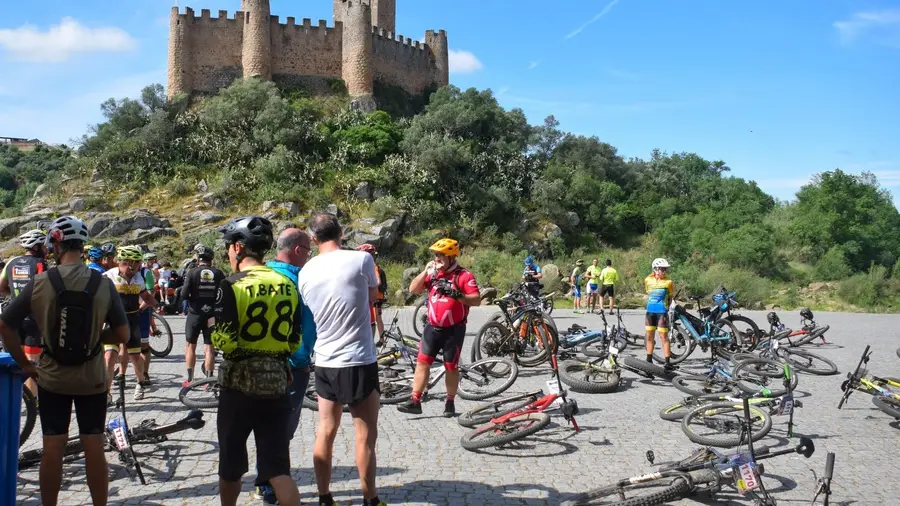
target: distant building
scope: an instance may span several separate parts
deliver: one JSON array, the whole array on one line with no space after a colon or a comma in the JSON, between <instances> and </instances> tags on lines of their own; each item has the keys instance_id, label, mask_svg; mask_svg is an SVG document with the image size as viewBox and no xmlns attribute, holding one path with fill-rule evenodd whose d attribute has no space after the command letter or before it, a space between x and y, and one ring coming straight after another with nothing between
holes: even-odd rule
<instances>
[{"instance_id":1,"label":"distant building","mask_svg":"<svg viewBox=\"0 0 900 506\"><path fill-rule=\"evenodd\" d=\"M11 137L0 137L0 145L11 145L16 147L20 149L30 149L39 144L44 144L40 140L36 139L17 138Z\"/></svg>"},{"instance_id":2,"label":"distant building","mask_svg":"<svg viewBox=\"0 0 900 506\"><path fill-rule=\"evenodd\" d=\"M214 93L241 77L258 77L288 85L301 85L315 92L328 90L335 79L342 79L349 94L360 108L368 110L374 107L374 83L396 86L414 95L449 83L449 61L447 35L444 30L426 30L423 43L395 34L396 0L333 0L334 28L321 19L315 27L307 17L298 24L292 16L283 25L277 16L270 15L270 0L242 0L240 9L231 20L226 10L220 10L217 18L212 18L209 10L204 8L198 18L189 6L182 14L176 6L171 10L168 61L168 95L197 92Z\"/></svg>"}]
</instances>

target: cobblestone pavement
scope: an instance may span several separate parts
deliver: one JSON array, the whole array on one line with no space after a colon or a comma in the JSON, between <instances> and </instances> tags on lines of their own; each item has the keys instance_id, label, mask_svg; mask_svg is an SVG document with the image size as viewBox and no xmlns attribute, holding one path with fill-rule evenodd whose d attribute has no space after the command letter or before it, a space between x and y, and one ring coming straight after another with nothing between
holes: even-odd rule
<instances>
[{"instance_id":1,"label":"cobblestone pavement","mask_svg":"<svg viewBox=\"0 0 900 506\"><path fill-rule=\"evenodd\" d=\"M653 449L658 462L683 458L694 448L677 424L660 420L657 411L683 397L670 385L624 373L618 392L604 395L572 394L579 403L581 432L576 433L557 415L550 427L514 447L474 453L463 450L458 441L465 429L441 416L443 386L436 387L435 396L424 405L425 415L411 416L398 413L393 405L382 408L377 452L379 496L389 504L448 504L533 505L557 504L572 494L651 470L644 458L646 450ZM822 473L827 451L837 452L832 504L898 504L893 477L900 476L900 426L874 407L867 395L856 392L842 410L836 410L842 379L856 364L865 345L870 343L875 351L868 369L880 375L900 375L898 315L818 314L820 323L832 325L827 337L834 343L815 348L838 364L841 374L827 377L801 375L799 388L804 405L796 414L795 434L814 437L817 452L808 460L794 454L766 461L766 484L781 504L810 504L815 483L813 472ZM208 423L202 430L179 433L159 447L142 447L140 454L148 484L143 487L120 467L114 454L108 454L112 472L110 504L183 505L218 504L215 411L206 411ZM154 359L150 370L156 385L142 402L129 401L128 414L132 425L151 417L159 423L173 422L188 412L176 398L184 373L183 318L170 317L175 336L175 349L166 359ZM335 445L333 491L340 505L363 503L352 451L352 424L346 415ZM305 504L316 501L311 450L317 419L316 413L304 409L300 428L291 445L293 472ZM66 465L60 505L91 504L81 461ZM17 504L40 505L36 467L20 473ZM550 373L547 365L534 369L524 369L508 394L542 388ZM575 323L597 327L599 316L573 315L570 309L554 312L560 329ZM796 440L786 441L784 417L776 417L774 427L763 443L770 445L796 444ZM686 500L679 504L750 504L732 492L711 499ZM238 504L261 504L252 497L252 471L244 479L244 491ZM475 309L469 324L470 339L485 320L488 309ZM632 331L642 332L642 316L634 312L625 317ZM799 325L798 313L781 312L783 322ZM39 425L25 448L39 446ZM407 308L401 320L408 331L411 314ZM458 399L459 412L476 404ZM765 322L764 313L747 313L759 322ZM251 439L251 460L256 456ZM642 350L628 351L643 356Z\"/></svg>"}]
</instances>

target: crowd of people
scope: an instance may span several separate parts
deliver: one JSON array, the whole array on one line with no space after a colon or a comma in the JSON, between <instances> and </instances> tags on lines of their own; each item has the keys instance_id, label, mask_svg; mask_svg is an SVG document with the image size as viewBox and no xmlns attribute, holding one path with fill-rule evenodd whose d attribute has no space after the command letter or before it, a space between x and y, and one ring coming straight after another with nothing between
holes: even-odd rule
<instances>
[{"instance_id":1,"label":"crowd of people","mask_svg":"<svg viewBox=\"0 0 900 506\"><path fill-rule=\"evenodd\" d=\"M247 440L252 432L257 444L255 492L266 504L299 505L299 492L291 476L290 443L299 425L301 402L311 380L315 381L320 419L312 459L321 506L335 504L330 490L333 448L345 404L354 420L355 452L365 506L384 506L377 493L375 452L380 399L376 347L384 332L380 308L388 292L385 273L376 263L377 249L368 244L349 251L342 243L342 228L335 214L321 213L312 217L307 230L292 226L276 234L270 221L257 215L236 218L220 229L231 276L212 264L216 253L204 245L195 246L180 289L186 316L185 386L193 380L199 337L204 337L203 375L213 375L217 353L223 354L217 378L220 388L217 427L219 450L219 490L221 505L236 505L241 489L241 479L249 470ZM152 253L144 254L138 246L91 245L87 225L75 216L64 216L50 223L46 230L31 230L19 238L25 253L10 260L0 275L0 290L13 298L0 317L0 336L37 396L44 451L39 472L42 504L56 505L62 479L62 467L73 405L80 438L84 445L88 484L94 505L106 505L109 487L104 435L113 379L123 378L131 362L135 378L134 400L141 400L150 383L149 337L153 331L150 313L160 304L171 303L169 290L176 273ZM409 288L415 293L428 292L428 323L418 357L412 401L398 407L404 413L422 413L421 400L430 368L440 352L448 371L445 416L453 416L459 363L469 308L481 304L474 274L458 265L459 243L446 237L430 247L435 256ZM315 356L315 378L310 377L313 352ZM264 261L274 245L275 260ZM311 256L313 242L319 254Z\"/></svg>"}]
</instances>

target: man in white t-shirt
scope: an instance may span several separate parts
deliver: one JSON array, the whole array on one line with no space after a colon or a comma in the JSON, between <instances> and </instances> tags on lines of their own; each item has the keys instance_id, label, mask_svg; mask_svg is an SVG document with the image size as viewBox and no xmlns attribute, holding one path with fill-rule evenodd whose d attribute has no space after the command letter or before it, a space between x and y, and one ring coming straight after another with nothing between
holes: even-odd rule
<instances>
[{"instance_id":1,"label":"man in white t-shirt","mask_svg":"<svg viewBox=\"0 0 900 506\"><path fill-rule=\"evenodd\" d=\"M376 351L370 320L371 309L378 296L378 284L373 257L368 252L341 250L342 231L336 215L321 212L311 219L309 228L320 254L309 260L298 276L299 292L314 317L317 335L315 347L315 379L320 420L314 450L314 464L320 505L331 506L334 500L330 490L333 447L344 405L349 405L354 424L356 460L364 498L363 506L379 506L375 483L376 468L375 450L380 399Z\"/></svg>"}]
</instances>

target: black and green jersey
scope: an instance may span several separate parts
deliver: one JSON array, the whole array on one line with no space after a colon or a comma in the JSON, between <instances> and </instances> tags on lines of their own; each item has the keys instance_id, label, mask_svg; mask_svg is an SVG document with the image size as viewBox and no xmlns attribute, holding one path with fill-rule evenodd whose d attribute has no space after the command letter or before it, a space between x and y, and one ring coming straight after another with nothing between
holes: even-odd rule
<instances>
[{"instance_id":1,"label":"black and green jersey","mask_svg":"<svg viewBox=\"0 0 900 506\"><path fill-rule=\"evenodd\" d=\"M269 267L260 265L246 268L226 278L220 283L215 302L214 321L211 337L213 345L224 353L224 358L232 360L243 357L265 355L286 358L300 347L301 339L301 314L297 287L291 280Z\"/></svg>"}]
</instances>

